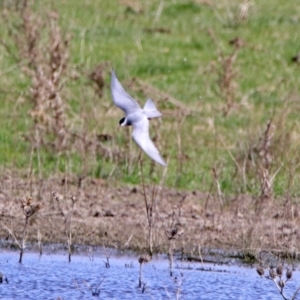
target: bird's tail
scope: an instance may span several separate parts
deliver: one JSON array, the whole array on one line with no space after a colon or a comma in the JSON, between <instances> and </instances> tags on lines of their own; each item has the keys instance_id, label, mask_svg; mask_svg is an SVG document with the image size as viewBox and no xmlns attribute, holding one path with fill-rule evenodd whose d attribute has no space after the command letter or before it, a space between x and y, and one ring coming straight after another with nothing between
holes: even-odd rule
<instances>
[{"instance_id":1,"label":"bird's tail","mask_svg":"<svg viewBox=\"0 0 300 300\"><path fill-rule=\"evenodd\" d=\"M151 99L147 99L147 100L143 109L144 112L149 119L153 118L160 117L162 114L157 110L155 105Z\"/></svg>"}]
</instances>

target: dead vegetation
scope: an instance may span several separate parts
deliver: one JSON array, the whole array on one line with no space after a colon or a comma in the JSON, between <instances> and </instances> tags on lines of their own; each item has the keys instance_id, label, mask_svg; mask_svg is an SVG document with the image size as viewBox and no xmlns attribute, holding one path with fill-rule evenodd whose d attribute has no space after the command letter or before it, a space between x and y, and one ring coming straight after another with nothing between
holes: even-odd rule
<instances>
[{"instance_id":1,"label":"dead vegetation","mask_svg":"<svg viewBox=\"0 0 300 300\"><path fill-rule=\"evenodd\" d=\"M221 209L219 201L214 198L207 202L207 195L199 192L180 192L164 188L158 194L153 233L153 253L161 252L170 253L170 263L173 253L181 253L186 257L193 259L205 261L205 252L207 248L239 249L239 257L247 259L247 252L257 258L262 250L284 257L296 258L299 245L299 234L296 228L300 225L298 210L298 205L293 198L288 198L284 201L267 202L259 215L256 213L253 198L248 196L228 199L225 206ZM87 178L83 180L79 190L76 178L69 177L68 182L67 195L76 195L77 201L72 210L72 219L68 218L69 209L63 208L64 218L57 207L57 203L53 199L52 190L56 191L57 195L65 195L66 187L60 178L53 178L42 182L38 180L32 181L32 194L34 199L39 192L44 196L38 203L41 207L31 226L27 226L26 240L28 245L36 244L38 230L43 238L41 244L58 243L65 245L70 232L72 239L65 251L72 245L88 245L92 247L104 244L106 248L129 249L139 252L143 255L148 253L149 229L143 201L144 194L143 187L117 187L104 181ZM14 234L19 241L23 235L24 219L23 214L16 204L16 199L27 193L28 188L27 179L16 179L16 174L11 178L1 178L2 186L2 199L0 203L1 222L13 230ZM0 233L10 241L8 245L16 244L2 227ZM146 195L151 198L153 186L145 186ZM71 224L71 231L66 231L64 226ZM71 200L67 200L69 207L73 205ZM17 187L11 195L12 186ZM109 249L107 255L108 259L110 255Z\"/></svg>"},{"instance_id":2,"label":"dead vegetation","mask_svg":"<svg viewBox=\"0 0 300 300\"><path fill-rule=\"evenodd\" d=\"M285 289L289 281L292 280L293 273L293 269L288 266L284 267L283 263L279 263L276 267L272 266L269 267L268 274L265 275L265 271L262 264L257 267L257 272L260 277L268 279L273 281L275 285L275 286L282 297L283 299L288 300L292 300L296 299L297 295L298 294L300 290L300 286L297 288L291 297L287 297L285 291Z\"/></svg>"},{"instance_id":3,"label":"dead vegetation","mask_svg":"<svg viewBox=\"0 0 300 300\"><path fill-rule=\"evenodd\" d=\"M60 215L62 216L64 224L65 236L67 241L68 255L68 261L71 262L72 248L73 244L71 243L73 242L72 237L72 219L76 201L76 197L72 195L70 196L71 203L67 203L68 199L64 199L56 194L56 192L53 192L52 195L57 204L57 208ZM62 205L63 199L64 201L64 208Z\"/></svg>"},{"instance_id":4,"label":"dead vegetation","mask_svg":"<svg viewBox=\"0 0 300 300\"><path fill-rule=\"evenodd\" d=\"M24 251L26 248L26 243L28 236L27 232L28 232L29 219L40 209L40 204L38 203L33 203L33 198L29 196L26 200L21 200L20 207L22 210L25 217L24 225L20 225L22 229L22 231L20 237L16 234L14 227L15 225L12 219L9 226L8 224L7 226L8 219L6 223L4 219L8 218L7 217L6 215L2 215L2 218L0 222L0 226L7 232L14 241L14 242L19 249L20 250L19 263L22 263ZM17 223L20 224L20 221Z\"/></svg>"},{"instance_id":5,"label":"dead vegetation","mask_svg":"<svg viewBox=\"0 0 300 300\"><path fill-rule=\"evenodd\" d=\"M238 2L232 1L229 5L229 3L225 4L225 8L223 7L222 6L222 10L218 8L218 6L214 8L214 12L218 20L226 26L231 27L237 27L246 24L249 20L256 10L255 3L252 1L244 0L246 1L236 1ZM221 3L221 5L224 4L225 3Z\"/></svg>"},{"instance_id":6,"label":"dead vegetation","mask_svg":"<svg viewBox=\"0 0 300 300\"><path fill-rule=\"evenodd\" d=\"M28 96L31 107L29 114L32 120L33 126L30 135L27 136L34 149L38 149L42 147L48 148L53 151L60 152L66 149L69 138L69 131L67 123L67 103L63 101L61 92L65 83L69 56L68 49L70 37L62 33L58 24L59 14L55 11L51 11L43 18L35 14L30 4L24 0L22 8L15 13L2 13L2 18L7 24L11 24L8 34L17 47L17 52L14 52L13 45L2 39L1 42L19 65L21 71L27 76L31 83ZM16 17L19 17L18 21L12 22Z\"/></svg>"},{"instance_id":7,"label":"dead vegetation","mask_svg":"<svg viewBox=\"0 0 300 300\"><path fill-rule=\"evenodd\" d=\"M183 195L181 200L177 204L173 204L172 213L168 215L169 222L166 221L168 220L161 220L162 222L164 231L167 239L169 243L168 248L168 255L170 266L170 274L171 278L173 276L174 250L176 250L176 246L175 242L184 234L184 230L180 221L181 216L181 212L184 202L185 198L186 200L186 195Z\"/></svg>"},{"instance_id":8,"label":"dead vegetation","mask_svg":"<svg viewBox=\"0 0 300 300\"><path fill-rule=\"evenodd\" d=\"M74 277L73 279L74 285L77 290L81 292L80 293L84 295L88 292L85 291L85 288L89 290L90 291L89 294L90 294L94 297L99 297L100 295L101 290L100 287L105 278L104 276L97 285L90 285L87 281L83 280L82 283L82 287L80 284Z\"/></svg>"},{"instance_id":9,"label":"dead vegetation","mask_svg":"<svg viewBox=\"0 0 300 300\"><path fill-rule=\"evenodd\" d=\"M216 48L216 52L218 59L217 63L213 63L211 68L211 72L217 74L217 83L214 89L215 94L222 99L225 103L223 110L224 115L227 116L234 109L238 109L240 104L238 101L238 90L237 92L238 85L236 81L238 74L237 64L236 62L238 54L242 47L244 47L244 43L241 38L236 38L230 41L234 48L230 54L226 55L220 46L220 42L213 31L214 30L208 29L208 34L214 44Z\"/></svg>"},{"instance_id":10,"label":"dead vegetation","mask_svg":"<svg viewBox=\"0 0 300 300\"><path fill-rule=\"evenodd\" d=\"M160 186L158 191L144 183L142 193L140 187L116 189L110 182L94 178L114 179L117 173L121 176L137 173L139 159L130 138L130 132L122 133L122 144L117 141L121 137L114 131L108 131L108 126L98 116L106 116L106 121L115 116L111 103L105 102L96 107L94 102L105 96L106 82L105 78L109 76L110 66L109 62L101 62L89 70L83 70L70 64L69 55L71 38L59 27L59 12L51 11L44 16L37 16L27 1L19 1L16 10L2 12L2 18L8 25L7 39L1 39L1 43L7 53L16 63L30 84L28 90L24 91L29 110L32 126L25 135L31 149L27 178L22 180L20 175L10 180L21 181L22 185L12 194L6 193L2 205L17 193L34 194L43 204L42 215L46 217L45 225L33 232L28 229L30 240L35 241L37 231L39 244L43 235L43 242L67 242L70 257L73 243L110 246L121 248L139 250L147 248L147 252L168 251L170 259L170 274L172 274L172 260L174 251L178 249L199 257L205 245L229 248L234 247L256 253L263 249L274 251L277 247L286 253L295 253L298 235L296 228L299 223L297 198L288 194L275 204L274 181L283 164L279 159L292 150L284 169L291 173L289 187L296 186L295 176L300 158L292 155L296 150L292 148L294 138L285 125L291 112L289 107L290 101L298 102L297 96L288 95L282 110L274 110L274 114L262 125L257 126L248 133L245 144L239 141L240 148L232 152L222 135L214 132L229 155L235 167L234 182L245 192L250 190L255 196L251 197L242 193L235 196L228 196L222 191L223 171L228 167L221 158L210 166L213 192L209 194L168 190ZM225 119L240 111L249 94L242 96L239 86L239 52L248 45L239 36L229 41L232 47L228 53L221 47L219 40L211 29L208 34L216 48L216 59L208 72L215 77L213 93L222 99L222 112ZM159 105L169 107L164 112L173 120L172 129L176 128L176 176L184 172L185 162L192 161L184 146L184 128L187 118L198 116L202 111L200 107L192 108L169 94L140 79L131 79L127 84L133 91L156 97ZM39 156L43 149L59 164L64 158L67 162L63 168L66 175L61 181L58 172L53 180L34 177L33 156L37 157L41 170L43 163ZM67 210L49 205L46 200L53 190L65 196L66 181L69 189L67 195L76 194L76 208L74 198ZM78 112L74 112L68 100L74 95L67 85L83 77L90 81L84 88L76 90L78 99L93 99L81 103ZM163 138L158 128L159 123L153 123L156 135L153 139L161 150L170 144L169 136ZM72 153L78 154L83 161L77 176L73 175L73 162L69 158ZM251 5L245 1L245 7L238 12L238 23L247 22ZM156 172L152 164L145 174L145 179ZM3 216L8 217L16 210L10 206L11 212L3 208ZM18 219L13 219L14 228L22 228ZM266 87L257 87L255 91L265 91ZM52 234L62 227L61 234ZM22 232L18 229L16 235L22 237ZM109 251L105 263L109 266ZM109 168L105 169L105 162L110 163ZM186 234L178 238L183 230Z\"/></svg>"},{"instance_id":11,"label":"dead vegetation","mask_svg":"<svg viewBox=\"0 0 300 300\"><path fill-rule=\"evenodd\" d=\"M83 70L79 67L72 66L69 61L69 48L71 37L62 30L59 24L59 13L55 11L49 11L43 16L37 15L33 8L33 4L24 0L21 8L16 10L4 10L1 16L6 25L6 38L0 39L1 44L9 56L13 60L30 84L25 94L26 102L30 107L28 112L32 125L23 136L30 145L31 151L30 169L33 173L33 160L38 160L38 174L43 172L41 153L45 153L56 160L56 171L61 163L68 165L71 155L80 154L81 168L80 172L84 178L91 170L91 165L97 165L97 158L101 157L104 163L107 162L113 165L108 176L113 176L117 165L127 165L130 173L132 165L125 143L125 148L119 148L113 136L102 131L106 123L98 117L108 114L110 107L106 105L96 108L90 103L80 106L79 112L75 114L69 99L71 93L69 85L82 78L89 80L87 87L81 90L81 94L75 96L80 99L93 98L102 98L105 85L105 78L110 75L110 68L108 62L102 62L90 70ZM96 122L91 122L91 113L93 117ZM93 172L99 172L94 169Z\"/></svg>"}]
</instances>

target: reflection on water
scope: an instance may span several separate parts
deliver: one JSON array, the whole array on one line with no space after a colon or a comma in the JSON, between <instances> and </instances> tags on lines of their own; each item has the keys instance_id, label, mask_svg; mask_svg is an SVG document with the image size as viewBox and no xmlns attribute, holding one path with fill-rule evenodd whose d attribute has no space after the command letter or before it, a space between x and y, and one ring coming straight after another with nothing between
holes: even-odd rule
<instances>
[{"instance_id":1,"label":"reflection on water","mask_svg":"<svg viewBox=\"0 0 300 300\"><path fill-rule=\"evenodd\" d=\"M0 271L7 276L9 283L0 284L0 299L35 299L97 299L98 293L100 299L177 299L202 299L273 299L282 299L275 287L273 282L259 277L254 268L249 268L233 266L215 266L206 264L178 262L174 272L174 278L169 278L168 261L161 259L154 259L149 263L143 266L143 281L145 285L145 291L138 287L139 271L139 265L135 256L127 256L110 258L110 268L104 267L105 256L95 256L92 261L88 255L72 256L72 263L67 263L67 256L58 254L44 255L40 258L36 253L25 253L23 264L18 264L18 252L0 252ZM290 298L300 283L300 277L295 271L293 281L288 283L286 293Z\"/></svg>"}]
</instances>

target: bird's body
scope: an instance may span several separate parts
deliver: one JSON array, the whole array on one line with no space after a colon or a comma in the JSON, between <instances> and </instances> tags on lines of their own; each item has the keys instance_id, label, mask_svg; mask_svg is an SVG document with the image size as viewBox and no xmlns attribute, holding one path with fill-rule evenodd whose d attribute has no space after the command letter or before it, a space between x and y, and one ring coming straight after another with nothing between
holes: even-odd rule
<instances>
[{"instance_id":1,"label":"bird's body","mask_svg":"<svg viewBox=\"0 0 300 300\"><path fill-rule=\"evenodd\" d=\"M137 144L148 156L161 165L166 166L166 164L160 155L157 149L150 138L149 133L149 119L160 117L161 113L157 110L152 100L150 99L147 100L143 109L141 109L139 105L124 89L120 83L115 75L114 71L112 71L111 80L111 91L114 104L125 112L125 117L120 120L119 124L122 126L133 126L132 136L134 140Z\"/></svg>"}]
</instances>

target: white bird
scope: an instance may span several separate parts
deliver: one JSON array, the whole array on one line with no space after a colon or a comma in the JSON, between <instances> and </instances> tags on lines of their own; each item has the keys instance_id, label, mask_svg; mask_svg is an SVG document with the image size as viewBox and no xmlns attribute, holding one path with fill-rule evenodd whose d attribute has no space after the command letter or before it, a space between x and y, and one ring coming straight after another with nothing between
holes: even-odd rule
<instances>
[{"instance_id":1,"label":"white bird","mask_svg":"<svg viewBox=\"0 0 300 300\"><path fill-rule=\"evenodd\" d=\"M139 105L124 89L118 80L113 70L112 72L111 79L111 89L112 97L114 104L125 112L125 116L118 122L122 126L128 126L132 125L133 127L132 137L137 144L148 156L161 165L166 166L166 164L160 155L159 152L151 140L149 136L149 119L161 116L161 113L156 109L155 105L151 99L147 99L143 110Z\"/></svg>"}]
</instances>

